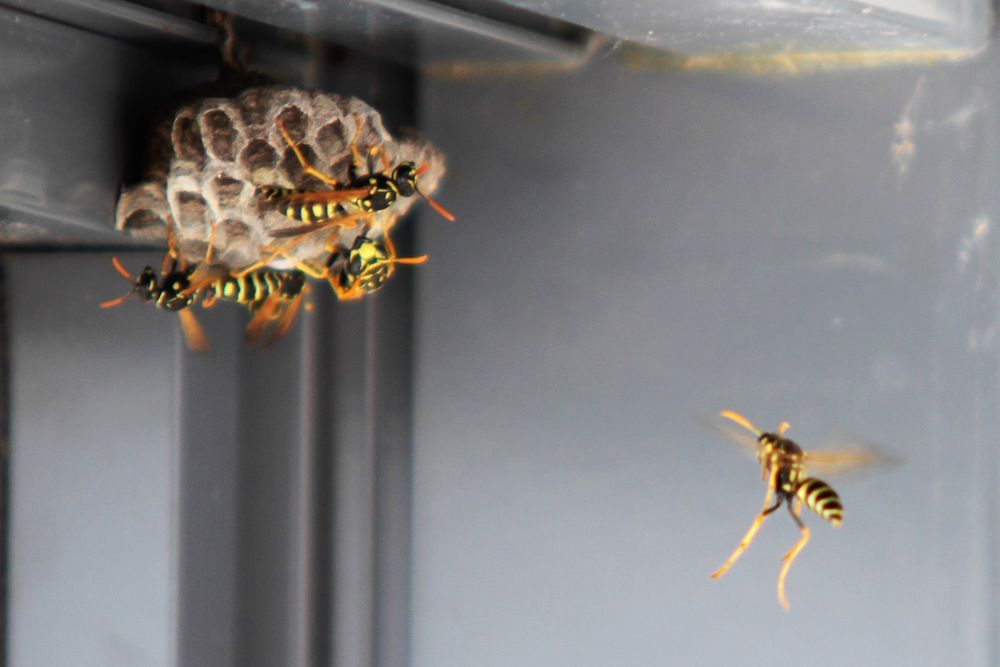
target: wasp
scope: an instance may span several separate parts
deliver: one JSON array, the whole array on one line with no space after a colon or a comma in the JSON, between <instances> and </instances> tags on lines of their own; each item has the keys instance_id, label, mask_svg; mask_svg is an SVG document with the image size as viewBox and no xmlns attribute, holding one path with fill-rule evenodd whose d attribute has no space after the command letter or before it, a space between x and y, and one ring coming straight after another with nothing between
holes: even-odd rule
<instances>
[{"instance_id":1,"label":"wasp","mask_svg":"<svg viewBox=\"0 0 1000 667\"><path fill-rule=\"evenodd\" d=\"M767 516L778 510L783 503L787 505L790 515L800 531L800 538L784 556L777 582L777 595L780 604L787 612L789 605L785 590L785 580L794 561L810 539L810 531L801 518L801 509L803 505L834 526L839 528L843 519L843 505L837 493L827 482L808 476L807 467L824 468L830 472L871 465L883 458L870 449L861 446L851 449L804 451L798 444L783 436L790 426L787 422L781 422L775 432L763 432L741 414L727 410L721 412L720 416L738 425L756 436L755 449L761 468L761 478L767 485L763 506L739 544L722 565L711 576L712 580L721 578L749 547ZM742 437L734 434L734 439L741 441Z\"/></svg>"},{"instance_id":2,"label":"wasp","mask_svg":"<svg viewBox=\"0 0 1000 667\"><path fill-rule=\"evenodd\" d=\"M190 308L195 303L200 300L203 307L210 307L219 299L238 303L248 308L253 315L246 329L247 341L252 345L261 341L267 332L266 344L272 342L285 333L291 325L307 288L304 274L298 270L282 271L261 269L239 276L232 275L222 267L211 263L211 241L204 261L200 264L188 266L178 258L172 239L168 238L169 249L162 266L160 280L151 266L147 266L138 276L132 276L122 265L116 256L111 259L116 272L134 284L132 290L120 297L100 303L101 308L116 307L129 298L134 296L145 302L153 302L155 306L178 314L186 342L193 351L208 351L210 347L207 337Z\"/></svg>"},{"instance_id":3,"label":"wasp","mask_svg":"<svg viewBox=\"0 0 1000 667\"><path fill-rule=\"evenodd\" d=\"M351 146L353 161L349 168L348 181L343 184L311 165L280 119L276 122L278 130L295 155L304 172L316 178L328 186L329 190L315 191L269 185L257 188L259 196L291 220L301 222L302 226L273 231L271 235L278 238L297 235L314 229L313 225L331 219L344 217L343 226L353 226L354 222L346 219L345 205L350 205L367 215L388 209L401 197L421 196L438 214L450 221L455 221L454 216L442 206L419 190L418 178L430 167L426 163L418 167L413 162L405 161L392 168L382 150L374 147L368 151L367 162L368 176L359 177L357 165L363 161L353 140ZM381 155L383 171L376 171L375 160L377 155Z\"/></svg>"}]
</instances>

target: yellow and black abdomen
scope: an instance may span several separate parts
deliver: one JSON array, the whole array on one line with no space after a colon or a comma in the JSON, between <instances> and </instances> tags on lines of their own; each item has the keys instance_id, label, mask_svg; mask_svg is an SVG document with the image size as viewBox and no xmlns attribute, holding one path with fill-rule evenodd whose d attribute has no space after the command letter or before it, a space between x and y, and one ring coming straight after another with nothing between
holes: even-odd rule
<instances>
[{"instance_id":1,"label":"yellow and black abdomen","mask_svg":"<svg viewBox=\"0 0 1000 667\"><path fill-rule=\"evenodd\" d=\"M258 194L266 201L272 204L279 212L290 220L300 222L307 225L318 223L343 214L341 203L334 201L327 201L321 197L322 193L313 198L309 197L311 193L307 190L295 188L285 188L277 186L263 186L258 189Z\"/></svg>"},{"instance_id":2,"label":"yellow and black abdomen","mask_svg":"<svg viewBox=\"0 0 1000 667\"><path fill-rule=\"evenodd\" d=\"M304 275L298 271L286 271L258 270L239 277L231 276L217 280L210 285L209 289L215 298L233 301L254 308L272 295L279 295L283 298L290 299L299 295L304 285Z\"/></svg>"},{"instance_id":3,"label":"yellow and black abdomen","mask_svg":"<svg viewBox=\"0 0 1000 667\"><path fill-rule=\"evenodd\" d=\"M798 485L795 495L811 510L835 526L839 526L843 517L843 507L839 496L831 486L822 480L811 478L807 478Z\"/></svg>"}]
</instances>

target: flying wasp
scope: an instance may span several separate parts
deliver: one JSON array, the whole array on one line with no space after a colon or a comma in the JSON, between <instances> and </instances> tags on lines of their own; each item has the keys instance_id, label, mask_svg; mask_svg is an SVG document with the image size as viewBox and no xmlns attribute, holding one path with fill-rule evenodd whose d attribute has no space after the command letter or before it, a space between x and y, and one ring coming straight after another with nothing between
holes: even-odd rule
<instances>
[{"instance_id":1,"label":"flying wasp","mask_svg":"<svg viewBox=\"0 0 1000 667\"><path fill-rule=\"evenodd\" d=\"M311 165L280 119L276 123L278 130L295 155L304 173L312 176L329 186L329 190L316 191L268 185L257 188L258 195L290 220L301 222L302 226L273 231L271 235L278 238L298 235L315 229L314 225L328 220L340 218L343 226L352 226L357 223L348 216L344 206L349 204L365 215L387 210L401 197L421 196L439 215L452 222L455 217L437 202L419 190L418 178L430 167L426 163L418 167L413 162L405 161L392 168L381 148L374 148L368 151L367 160L368 176L360 177L357 170L362 160L355 143L350 143L353 161L349 168L348 181L343 184ZM383 170L376 171L375 160L380 154Z\"/></svg>"},{"instance_id":2,"label":"flying wasp","mask_svg":"<svg viewBox=\"0 0 1000 667\"><path fill-rule=\"evenodd\" d=\"M787 611L790 607L785 593L785 580L793 562L809 541L810 531L800 518L802 504L836 527L841 524L843 517L843 505L837 492L825 481L807 476L807 467L823 468L831 472L870 465L883 458L871 450L860 446L852 449L803 451L799 445L783 436L790 426L787 422L781 422L775 432L763 432L741 414L727 410L720 413L721 417L734 423L756 436L755 449L761 468L761 478L768 484L762 508L739 544L722 565L711 576L712 580L721 578L749 547L767 516L778 510L782 503L786 503L790 514L800 531L799 539L783 558L777 582L777 594L780 605ZM741 435L732 434L735 440L742 441Z\"/></svg>"}]
</instances>

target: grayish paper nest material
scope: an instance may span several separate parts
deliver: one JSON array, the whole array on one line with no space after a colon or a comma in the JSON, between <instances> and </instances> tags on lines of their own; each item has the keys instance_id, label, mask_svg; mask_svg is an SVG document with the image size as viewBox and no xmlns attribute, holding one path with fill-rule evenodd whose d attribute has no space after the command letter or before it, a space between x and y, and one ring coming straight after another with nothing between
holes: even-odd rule
<instances>
[{"instance_id":1,"label":"grayish paper nest material","mask_svg":"<svg viewBox=\"0 0 1000 667\"><path fill-rule=\"evenodd\" d=\"M352 140L364 157L375 146L383 151L392 167L405 160L430 166L420 178L421 192L433 194L445 172L443 155L429 143L419 138L394 139L384 127L380 114L361 100L289 87L271 86L249 88L234 98L208 98L180 109L169 124L159 129L157 139L161 144L146 172L148 180L122 190L117 209L117 228L141 239L165 241L167 226L171 226L181 255L193 264L203 260L210 233L214 227L214 260L235 271L268 257L289 240L271 238L268 231L303 224L289 219L256 193L260 186L270 185L326 191L330 187L303 171L292 150L280 134L276 123L279 119L313 166L340 183L347 182ZM288 250L294 259L320 265L330 254L325 247L336 241L334 228L310 234ZM381 237L390 223L422 198L401 198L389 209L374 215L368 236ZM339 230L339 242L349 248L363 227L359 226ZM277 258L269 264L277 268L291 268L293 260ZM367 164L359 165L358 175L367 175ZM379 158L375 169L384 169Z\"/></svg>"}]
</instances>

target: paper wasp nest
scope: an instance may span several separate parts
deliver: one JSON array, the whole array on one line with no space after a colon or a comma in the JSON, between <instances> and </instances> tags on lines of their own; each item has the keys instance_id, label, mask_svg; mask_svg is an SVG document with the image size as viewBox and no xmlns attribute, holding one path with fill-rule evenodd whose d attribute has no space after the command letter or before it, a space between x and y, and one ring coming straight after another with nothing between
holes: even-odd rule
<instances>
[{"instance_id":1,"label":"paper wasp nest","mask_svg":"<svg viewBox=\"0 0 1000 667\"><path fill-rule=\"evenodd\" d=\"M161 143L146 171L148 180L122 190L117 209L117 228L142 239L165 240L167 225L172 226L180 253L192 263L203 259L210 231L214 226L214 259L236 271L270 255L285 241L269 237L269 230L302 225L286 217L256 193L260 186L273 185L323 191L330 187L304 172L294 153L277 129L279 120L314 167L342 184L348 180L352 141L365 160L370 148L381 148L392 167L405 160L429 167L420 177L421 192L433 194L445 172L443 155L429 143L418 138L394 139L385 128L378 112L358 99L282 86L251 87L234 98L207 98L178 110L170 123L160 129L156 139ZM289 250L295 259L321 264L330 253L323 248L333 231L310 234ZM386 225L409 209L420 197L400 198L390 209L376 214L368 236L382 236ZM362 228L341 229L340 242L349 247ZM270 264L288 269L290 260L277 259ZM367 176L368 164L360 164L357 174ZM377 158L374 169L383 170L382 159Z\"/></svg>"}]
</instances>

